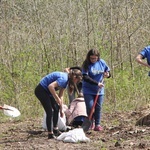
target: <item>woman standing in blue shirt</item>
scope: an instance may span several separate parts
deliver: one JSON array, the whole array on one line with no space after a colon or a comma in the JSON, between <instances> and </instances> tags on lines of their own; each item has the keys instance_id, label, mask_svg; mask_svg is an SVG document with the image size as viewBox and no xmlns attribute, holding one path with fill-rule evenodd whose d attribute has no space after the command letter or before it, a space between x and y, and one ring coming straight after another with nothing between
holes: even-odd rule
<instances>
[{"instance_id":1,"label":"woman standing in blue shirt","mask_svg":"<svg viewBox=\"0 0 150 150\"><path fill-rule=\"evenodd\" d=\"M95 111L93 116L93 120L95 120L94 128L92 128L96 131L101 131L102 129L101 125L100 127L101 115L101 111L104 98L104 83L100 82L102 81L104 77L110 77L110 70L108 66L104 60L102 59L100 59L100 55L97 49L91 49L87 54L86 58L83 63L82 66L82 72L83 76L82 87L83 92L87 110L88 117L90 114L90 112L92 107L99 88L101 88L100 92L97 94L99 95L96 106L95 107Z\"/></svg>"},{"instance_id":2,"label":"woman standing in blue shirt","mask_svg":"<svg viewBox=\"0 0 150 150\"><path fill-rule=\"evenodd\" d=\"M59 136L61 133L58 129L57 125L59 112L60 109L60 116L63 117L63 112L62 108L63 102L63 95L64 91L67 86L69 87L69 92L72 93L74 89L74 85L82 80L82 74L80 70L76 69L73 69L68 72L70 73L60 72L53 72L49 74L42 78L40 82L35 89L35 94L36 96L40 101L46 113L46 121L48 132L48 139L51 139L56 137L54 136ZM57 94L56 90L59 90L58 94ZM53 123L53 130L52 127L52 121Z\"/></svg>"}]
</instances>

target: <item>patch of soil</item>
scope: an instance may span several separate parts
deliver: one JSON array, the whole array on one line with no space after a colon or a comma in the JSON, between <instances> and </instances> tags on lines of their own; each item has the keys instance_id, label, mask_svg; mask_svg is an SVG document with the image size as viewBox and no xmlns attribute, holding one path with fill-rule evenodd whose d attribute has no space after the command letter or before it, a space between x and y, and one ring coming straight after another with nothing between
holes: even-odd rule
<instances>
[{"instance_id":1,"label":"patch of soil","mask_svg":"<svg viewBox=\"0 0 150 150\"><path fill-rule=\"evenodd\" d=\"M46 150L50 149L55 150L91 150L101 150L99 149L106 150L139 150L143 149L146 150L150 150L150 127L146 126L135 126L136 122L141 116L141 111L137 112L136 110L135 112L131 112L125 113L114 112L113 114L103 114L103 118L102 123L106 126L103 126L104 131L98 132L92 131L86 134L87 137L90 138L90 142L86 143L66 143L52 139L48 140L47 137L47 132L46 132L42 129L41 122L42 118L36 119L30 119L22 122L13 120L4 123L0 123L0 149L3 150L7 149L10 150Z\"/></svg>"}]
</instances>

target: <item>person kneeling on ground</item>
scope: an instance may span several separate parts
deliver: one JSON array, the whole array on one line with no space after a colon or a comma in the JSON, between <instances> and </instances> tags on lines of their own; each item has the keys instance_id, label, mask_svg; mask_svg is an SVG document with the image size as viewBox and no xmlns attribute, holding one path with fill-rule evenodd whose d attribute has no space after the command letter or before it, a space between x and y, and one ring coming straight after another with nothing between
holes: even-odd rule
<instances>
[{"instance_id":1,"label":"person kneeling on ground","mask_svg":"<svg viewBox=\"0 0 150 150\"><path fill-rule=\"evenodd\" d=\"M73 100L70 104L69 110L68 108L65 112L65 113L67 120L67 124L76 128L77 127L81 126L83 122L85 117L87 117L86 108L84 98L82 93L79 93L78 97Z\"/></svg>"}]
</instances>

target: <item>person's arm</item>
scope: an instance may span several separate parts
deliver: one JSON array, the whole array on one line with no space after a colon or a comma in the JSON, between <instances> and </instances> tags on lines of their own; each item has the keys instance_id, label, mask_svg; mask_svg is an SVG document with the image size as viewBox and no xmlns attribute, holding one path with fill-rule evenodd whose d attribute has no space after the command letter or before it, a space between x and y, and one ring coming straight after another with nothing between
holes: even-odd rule
<instances>
[{"instance_id":1,"label":"person's arm","mask_svg":"<svg viewBox=\"0 0 150 150\"><path fill-rule=\"evenodd\" d=\"M88 74L83 74L83 80L91 84L98 85L98 82L95 80L94 80L87 75Z\"/></svg>"},{"instance_id":2,"label":"person's arm","mask_svg":"<svg viewBox=\"0 0 150 150\"><path fill-rule=\"evenodd\" d=\"M87 74L83 74L83 80L90 83L91 84L98 85L96 86L103 87L104 85L104 84L100 82L98 82L89 77Z\"/></svg>"},{"instance_id":3,"label":"person's arm","mask_svg":"<svg viewBox=\"0 0 150 150\"><path fill-rule=\"evenodd\" d=\"M147 65L149 64L143 61L143 56L140 54L138 54L136 58L136 61L140 64L142 65L150 68L150 65Z\"/></svg>"},{"instance_id":4,"label":"person's arm","mask_svg":"<svg viewBox=\"0 0 150 150\"><path fill-rule=\"evenodd\" d=\"M49 84L48 88L51 93L55 99L59 106L60 105L61 106L62 105L62 101L60 97L58 95L55 90L56 87L58 87L58 83L55 81L53 82L50 84Z\"/></svg>"},{"instance_id":5,"label":"person's arm","mask_svg":"<svg viewBox=\"0 0 150 150\"><path fill-rule=\"evenodd\" d=\"M58 95L62 102L62 106L63 104L63 98L64 90L66 89L62 88L59 90L59 95Z\"/></svg>"},{"instance_id":6,"label":"person's arm","mask_svg":"<svg viewBox=\"0 0 150 150\"><path fill-rule=\"evenodd\" d=\"M51 93L60 107L60 115L62 118L64 114L63 111L63 97L64 89L62 88L60 89L59 94L59 95L56 93L55 88L58 87L58 83L55 81L51 83L51 85L50 83L48 87Z\"/></svg>"},{"instance_id":7,"label":"person's arm","mask_svg":"<svg viewBox=\"0 0 150 150\"><path fill-rule=\"evenodd\" d=\"M63 117L64 116L63 105L63 94L65 89L63 88L62 87L59 91L59 98L61 99L60 112L60 116Z\"/></svg>"},{"instance_id":8,"label":"person's arm","mask_svg":"<svg viewBox=\"0 0 150 150\"><path fill-rule=\"evenodd\" d=\"M64 71L65 72L69 73L70 69L71 68L65 68Z\"/></svg>"}]
</instances>

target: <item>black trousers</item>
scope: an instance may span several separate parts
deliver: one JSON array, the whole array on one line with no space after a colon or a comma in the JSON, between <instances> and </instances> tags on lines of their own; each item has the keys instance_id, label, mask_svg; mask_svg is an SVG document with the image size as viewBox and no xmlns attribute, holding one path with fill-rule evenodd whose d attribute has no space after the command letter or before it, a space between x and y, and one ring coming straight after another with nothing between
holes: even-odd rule
<instances>
[{"instance_id":1,"label":"black trousers","mask_svg":"<svg viewBox=\"0 0 150 150\"><path fill-rule=\"evenodd\" d=\"M38 98L42 105L46 113L46 123L48 132L52 132L53 131L52 126L53 123L53 127L57 127L58 118L59 112L59 108L60 108L56 101L55 100L53 96L50 96L50 95L39 83L35 89L35 94L37 98Z\"/></svg>"}]
</instances>

